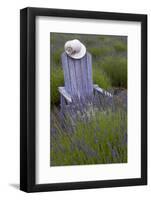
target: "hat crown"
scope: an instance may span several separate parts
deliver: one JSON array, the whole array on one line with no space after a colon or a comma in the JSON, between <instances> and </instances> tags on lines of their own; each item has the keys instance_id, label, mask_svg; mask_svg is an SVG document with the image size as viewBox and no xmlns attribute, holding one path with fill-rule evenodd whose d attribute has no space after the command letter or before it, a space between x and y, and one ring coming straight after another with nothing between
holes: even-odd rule
<instances>
[{"instance_id":1,"label":"hat crown","mask_svg":"<svg viewBox=\"0 0 151 200\"><path fill-rule=\"evenodd\" d=\"M79 53L81 49L81 42L79 40L75 39L73 40L68 41L65 43L65 47L64 47L67 54L70 55L77 53Z\"/></svg>"},{"instance_id":2,"label":"hat crown","mask_svg":"<svg viewBox=\"0 0 151 200\"><path fill-rule=\"evenodd\" d=\"M66 54L72 58L77 59L78 59L82 58L86 53L86 48L79 40L75 39L73 40L67 41L64 46L65 52L68 53Z\"/></svg>"}]
</instances>

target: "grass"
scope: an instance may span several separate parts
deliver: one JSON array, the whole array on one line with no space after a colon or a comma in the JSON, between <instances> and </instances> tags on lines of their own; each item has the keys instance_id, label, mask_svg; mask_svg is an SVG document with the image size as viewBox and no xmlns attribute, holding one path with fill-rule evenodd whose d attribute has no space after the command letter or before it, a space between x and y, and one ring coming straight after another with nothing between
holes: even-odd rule
<instances>
[{"instance_id":1,"label":"grass","mask_svg":"<svg viewBox=\"0 0 151 200\"><path fill-rule=\"evenodd\" d=\"M127 50L127 44L123 42L119 41L118 41L113 45L115 50L118 52L128 51Z\"/></svg>"},{"instance_id":2,"label":"grass","mask_svg":"<svg viewBox=\"0 0 151 200\"><path fill-rule=\"evenodd\" d=\"M64 121L64 126L69 128L64 128L58 121L58 120L53 113L53 129L54 133L51 136L51 166L71 165L92 164L120 163L127 163L127 115L125 111L120 109L115 112L109 110L105 112L101 111L97 111L90 113L89 111L89 121L85 122L80 119L76 121L76 123L72 128L70 118L66 118Z\"/></svg>"},{"instance_id":3,"label":"grass","mask_svg":"<svg viewBox=\"0 0 151 200\"><path fill-rule=\"evenodd\" d=\"M108 46L104 47L106 46L98 48L92 47L94 48L89 48L89 52L91 53L93 58L95 59L105 55L113 50L112 49L111 47L106 47Z\"/></svg>"},{"instance_id":4,"label":"grass","mask_svg":"<svg viewBox=\"0 0 151 200\"><path fill-rule=\"evenodd\" d=\"M104 59L100 64L100 68L104 70L110 79L111 81L112 86L115 87L120 87L127 88L127 59L123 57L117 56L111 56L104 58Z\"/></svg>"},{"instance_id":5,"label":"grass","mask_svg":"<svg viewBox=\"0 0 151 200\"><path fill-rule=\"evenodd\" d=\"M61 67L52 67L51 70L51 82L50 86L51 100L51 104L59 104L60 99L60 95L58 89L59 86L63 86L64 84L63 69L62 71Z\"/></svg>"},{"instance_id":6,"label":"grass","mask_svg":"<svg viewBox=\"0 0 151 200\"><path fill-rule=\"evenodd\" d=\"M102 70L96 66L94 66L93 69L93 80L94 84L96 84L100 86L101 88L106 89L110 89L111 87L111 82L109 78L105 73L106 72L102 72L104 71Z\"/></svg>"},{"instance_id":7,"label":"grass","mask_svg":"<svg viewBox=\"0 0 151 200\"><path fill-rule=\"evenodd\" d=\"M58 50L53 52L52 54L52 58L54 65L59 66L61 66L61 53L63 52L62 49L60 49Z\"/></svg>"}]
</instances>

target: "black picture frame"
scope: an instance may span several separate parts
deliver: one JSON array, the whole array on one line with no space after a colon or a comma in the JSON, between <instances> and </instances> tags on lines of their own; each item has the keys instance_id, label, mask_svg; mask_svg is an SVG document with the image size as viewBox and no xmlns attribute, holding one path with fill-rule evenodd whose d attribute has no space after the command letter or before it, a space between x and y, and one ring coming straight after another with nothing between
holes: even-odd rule
<instances>
[{"instance_id":1,"label":"black picture frame","mask_svg":"<svg viewBox=\"0 0 151 200\"><path fill-rule=\"evenodd\" d=\"M40 192L49 191L81 189L115 187L127 186L140 185L147 185L147 15L139 14L114 13L108 12L102 12L70 10L57 9L39 8L35 8L29 7L27 8L21 9L20 14L20 190L27 192ZM36 77L35 72L36 72L35 57L35 22L36 16L47 16L62 17L79 18L92 19L115 20L135 22L141 22L141 156L141 178L140 178L109 180L92 181L63 183L36 184L35 179L36 173L35 152L36 154L35 145L36 145L35 140L36 135L35 132L35 110L36 112L35 103L36 99L35 90L36 85L35 84Z\"/></svg>"}]
</instances>

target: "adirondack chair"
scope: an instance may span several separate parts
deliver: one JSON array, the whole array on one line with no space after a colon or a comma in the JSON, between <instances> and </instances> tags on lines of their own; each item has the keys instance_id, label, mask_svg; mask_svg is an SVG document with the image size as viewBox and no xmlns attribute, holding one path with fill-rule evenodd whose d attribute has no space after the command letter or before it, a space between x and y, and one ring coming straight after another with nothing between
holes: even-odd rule
<instances>
[{"instance_id":1,"label":"adirondack chair","mask_svg":"<svg viewBox=\"0 0 151 200\"><path fill-rule=\"evenodd\" d=\"M61 56L62 64L64 75L64 80L65 86L61 87L58 88L60 93L60 100L61 108L63 109L67 105L74 104L77 99L82 102L87 101L92 101L96 93L100 94L101 95L105 95L110 97L112 96L109 92L105 91L97 85L93 84L92 77L92 58L91 54L87 52L83 58L79 59L74 59L70 57L65 53L67 52L63 52Z\"/></svg>"}]
</instances>

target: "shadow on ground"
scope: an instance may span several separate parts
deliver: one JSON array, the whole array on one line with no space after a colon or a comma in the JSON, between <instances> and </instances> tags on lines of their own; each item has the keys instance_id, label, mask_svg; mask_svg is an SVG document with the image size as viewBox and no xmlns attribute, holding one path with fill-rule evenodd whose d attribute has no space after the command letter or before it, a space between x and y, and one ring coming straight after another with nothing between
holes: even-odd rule
<instances>
[{"instance_id":1,"label":"shadow on ground","mask_svg":"<svg viewBox=\"0 0 151 200\"><path fill-rule=\"evenodd\" d=\"M15 183L10 183L9 185L14 188L18 190L19 190L20 186L19 184Z\"/></svg>"}]
</instances>

